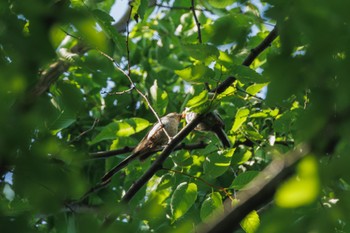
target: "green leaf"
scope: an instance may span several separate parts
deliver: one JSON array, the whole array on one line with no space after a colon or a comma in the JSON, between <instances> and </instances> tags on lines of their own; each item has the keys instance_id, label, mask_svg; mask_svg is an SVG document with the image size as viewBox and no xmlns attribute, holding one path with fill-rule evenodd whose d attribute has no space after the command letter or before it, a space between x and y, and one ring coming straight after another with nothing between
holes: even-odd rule
<instances>
[{"instance_id":1,"label":"green leaf","mask_svg":"<svg viewBox=\"0 0 350 233\"><path fill-rule=\"evenodd\" d=\"M248 67L243 65L233 65L230 69L231 73L241 82L245 84L257 83L265 85L267 84L269 80L265 77Z\"/></svg>"},{"instance_id":2,"label":"green leaf","mask_svg":"<svg viewBox=\"0 0 350 233\"><path fill-rule=\"evenodd\" d=\"M217 8L226 8L226 7L231 5L235 2L237 1L235 0L208 0L208 3L214 7Z\"/></svg>"},{"instance_id":3,"label":"green leaf","mask_svg":"<svg viewBox=\"0 0 350 233\"><path fill-rule=\"evenodd\" d=\"M258 214L257 211L253 210L255 211L250 212L241 222L240 224L243 230L247 233L252 233L256 232L260 224L260 219Z\"/></svg>"},{"instance_id":4,"label":"green leaf","mask_svg":"<svg viewBox=\"0 0 350 233\"><path fill-rule=\"evenodd\" d=\"M190 183L184 182L180 184L179 184L175 190L172 196L170 205L171 209L172 217L172 222L174 222L184 215L192 206L197 198L197 185L194 183Z\"/></svg>"},{"instance_id":5,"label":"green leaf","mask_svg":"<svg viewBox=\"0 0 350 233\"><path fill-rule=\"evenodd\" d=\"M193 83L201 83L209 81L210 79L214 77L215 74L213 70L212 70L205 65L203 64L197 64L192 66L191 66L181 70L175 70L174 72L178 75L184 80Z\"/></svg>"},{"instance_id":6,"label":"green leaf","mask_svg":"<svg viewBox=\"0 0 350 233\"><path fill-rule=\"evenodd\" d=\"M215 153L208 156L205 161L203 165L205 175L210 178L215 178L221 175L226 172L229 167L231 163L231 159L235 151L235 148L233 148L227 151Z\"/></svg>"},{"instance_id":7,"label":"green leaf","mask_svg":"<svg viewBox=\"0 0 350 233\"><path fill-rule=\"evenodd\" d=\"M161 190L166 189L173 186L175 182L175 180L174 176L173 176L169 174L166 174L162 176L160 181L157 187L157 190Z\"/></svg>"},{"instance_id":8,"label":"green leaf","mask_svg":"<svg viewBox=\"0 0 350 233\"><path fill-rule=\"evenodd\" d=\"M126 53L125 39L119 34L117 30L113 25L114 18L105 12L97 9L93 11L94 16L99 24L102 28L105 33L109 36L109 38L113 40L117 48L119 54L121 54L121 55Z\"/></svg>"},{"instance_id":9,"label":"green leaf","mask_svg":"<svg viewBox=\"0 0 350 233\"><path fill-rule=\"evenodd\" d=\"M74 123L75 121L76 123L76 118L75 114L70 113L72 112L66 111L62 111L58 118L55 120L53 124L50 128L53 130L59 130L64 129L68 127Z\"/></svg>"},{"instance_id":10,"label":"green leaf","mask_svg":"<svg viewBox=\"0 0 350 233\"><path fill-rule=\"evenodd\" d=\"M118 137L127 137L131 135L141 131L149 126L149 122L147 120L140 118L132 118L128 119L122 120L115 122L113 122L104 127L100 133L90 142L90 146L104 140L113 139L114 139Z\"/></svg>"},{"instance_id":11,"label":"green leaf","mask_svg":"<svg viewBox=\"0 0 350 233\"><path fill-rule=\"evenodd\" d=\"M277 117L273 124L273 129L278 133L283 133L290 132L292 129L295 122L297 118L297 111L287 111Z\"/></svg>"},{"instance_id":12,"label":"green leaf","mask_svg":"<svg viewBox=\"0 0 350 233\"><path fill-rule=\"evenodd\" d=\"M187 107L191 108L192 111L194 111L193 109L197 108L202 105L206 104L208 101L208 91L204 90L206 91L202 91L199 95L195 96L187 102Z\"/></svg>"},{"instance_id":13,"label":"green leaf","mask_svg":"<svg viewBox=\"0 0 350 233\"><path fill-rule=\"evenodd\" d=\"M238 190L239 190L243 188L259 174L259 172L257 171L246 171L246 172L239 174L234 180L230 186L230 188L232 188Z\"/></svg>"},{"instance_id":14,"label":"green leaf","mask_svg":"<svg viewBox=\"0 0 350 233\"><path fill-rule=\"evenodd\" d=\"M237 165L243 164L244 163L248 161L252 156L252 152L248 150L239 150L237 154L236 152L234 157L233 155L232 164Z\"/></svg>"},{"instance_id":15,"label":"green leaf","mask_svg":"<svg viewBox=\"0 0 350 233\"><path fill-rule=\"evenodd\" d=\"M222 200L221 194L218 192L214 192L209 194L202 204L200 211L200 216L203 222L204 221L208 219L208 217L209 217L214 214L222 214L224 210Z\"/></svg>"},{"instance_id":16,"label":"green leaf","mask_svg":"<svg viewBox=\"0 0 350 233\"><path fill-rule=\"evenodd\" d=\"M248 108L243 107L239 109L238 108L237 114L236 112L234 123L231 129L232 132L236 132L242 125L247 119L248 116L250 112Z\"/></svg>"},{"instance_id":17,"label":"green leaf","mask_svg":"<svg viewBox=\"0 0 350 233\"><path fill-rule=\"evenodd\" d=\"M297 174L288 180L280 186L275 195L275 203L279 206L285 208L294 208L306 205L311 204L316 201L320 191L320 184L318 176L318 164L317 159L313 156L308 156L303 159L297 166Z\"/></svg>"},{"instance_id":18,"label":"green leaf","mask_svg":"<svg viewBox=\"0 0 350 233\"><path fill-rule=\"evenodd\" d=\"M131 17L134 18L137 22L138 20L138 10L141 4L141 0L135 0L131 2L132 8Z\"/></svg>"},{"instance_id":19,"label":"green leaf","mask_svg":"<svg viewBox=\"0 0 350 233\"><path fill-rule=\"evenodd\" d=\"M188 45L183 45L184 50L187 51L190 56L202 62L207 65L208 65L213 61L214 61L218 58L220 54L218 49L215 46L203 44L186 44Z\"/></svg>"},{"instance_id":20,"label":"green leaf","mask_svg":"<svg viewBox=\"0 0 350 233\"><path fill-rule=\"evenodd\" d=\"M168 103L168 96L167 92L158 88L158 85L157 80L154 80L154 84L151 86L150 91L151 96L152 100L153 106L155 109L160 115L164 115L166 112L167 107Z\"/></svg>"},{"instance_id":21,"label":"green leaf","mask_svg":"<svg viewBox=\"0 0 350 233\"><path fill-rule=\"evenodd\" d=\"M80 33L81 37L94 47L98 48L102 51L107 51L108 46L108 40L105 33L104 32L100 32L96 30L96 20L92 18L86 18L88 19L81 20L77 22L74 26L77 28L79 33Z\"/></svg>"},{"instance_id":22,"label":"green leaf","mask_svg":"<svg viewBox=\"0 0 350 233\"><path fill-rule=\"evenodd\" d=\"M267 86L268 83L256 83L258 84L254 84L250 86L246 89L246 92L252 95L256 95L258 93L266 86Z\"/></svg>"},{"instance_id":23,"label":"green leaf","mask_svg":"<svg viewBox=\"0 0 350 233\"><path fill-rule=\"evenodd\" d=\"M237 42L242 45L248 33L249 33L252 22L251 18L246 15L242 14L238 12L233 12L230 14L222 17L218 19L211 25L206 25L202 31L202 37L204 41L210 42L216 45L226 44L229 43Z\"/></svg>"}]
</instances>

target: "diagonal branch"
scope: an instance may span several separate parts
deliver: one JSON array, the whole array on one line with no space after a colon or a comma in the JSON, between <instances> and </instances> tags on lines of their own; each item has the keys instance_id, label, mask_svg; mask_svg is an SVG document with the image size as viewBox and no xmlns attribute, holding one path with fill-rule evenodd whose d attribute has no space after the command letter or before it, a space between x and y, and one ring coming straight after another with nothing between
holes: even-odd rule
<instances>
[{"instance_id":1,"label":"diagonal branch","mask_svg":"<svg viewBox=\"0 0 350 233\"><path fill-rule=\"evenodd\" d=\"M235 229L238 228L240 223L246 215L260 206L270 201L281 182L291 175L295 166L309 151L309 147L306 145L301 145L296 149L274 160L243 190L237 193L238 204L232 208L232 201L228 198L224 204L226 210L224 214L219 216L215 215L214 219L209 223L200 225L195 232L205 233L224 232L231 232Z\"/></svg>"},{"instance_id":2,"label":"diagonal branch","mask_svg":"<svg viewBox=\"0 0 350 233\"><path fill-rule=\"evenodd\" d=\"M271 45L271 44L277 37L278 36L277 27L275 26L274 28L268 35L258 46L251 50L251 51L247 58L243 61L242 65L246 66L250 66L251 64L260 54L262 52ZM225 91L229 86L233 84L233 82L237 79L233 76L230 76L219 85L211 91L211 92L219 94Z\"/></svg>"},{"instance_id":3,"label":"diagonal branch","mask_svg":"<svg viewBox=\"0 0 350 233\"><path fill-rule=\"evenodd\" d=\"M194 0L191 0L191 10L193 14L197 28L198 36L198 40L201 45L202 43L202 39L201 32L200 23L196 14L195 4Z\"/></svg>"},{"instance_id":4,"label":"diagonal branch","mask_svg":"<svg viewBox=\"0 0 350 233\"><path fill-rule=\"evenodd\" d=\"M242 65L246 66L250 66L252 63L257 57L261 53L268 47L270 46L273 41L277 38L278 34L277 28L276 25L273 29L268 35L257 47L253 48L247 58L243 61Z\"/></svg>"}]
</instances>

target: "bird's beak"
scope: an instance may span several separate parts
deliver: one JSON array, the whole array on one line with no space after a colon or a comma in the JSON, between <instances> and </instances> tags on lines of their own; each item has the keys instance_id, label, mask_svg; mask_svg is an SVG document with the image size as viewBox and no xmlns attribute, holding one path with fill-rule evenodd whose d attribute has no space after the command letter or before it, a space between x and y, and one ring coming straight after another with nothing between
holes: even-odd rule
<instances>
[{"instance_id":1,"label":"bird's beak","mask_svg":"<svg viewBox=\"0 0 350 233\"><path fill-rule=\"evenodd\" d=\"M184 110L181 115L181 118L184 119L186 118L186 112Z\"/></svg>"}]
</instances>

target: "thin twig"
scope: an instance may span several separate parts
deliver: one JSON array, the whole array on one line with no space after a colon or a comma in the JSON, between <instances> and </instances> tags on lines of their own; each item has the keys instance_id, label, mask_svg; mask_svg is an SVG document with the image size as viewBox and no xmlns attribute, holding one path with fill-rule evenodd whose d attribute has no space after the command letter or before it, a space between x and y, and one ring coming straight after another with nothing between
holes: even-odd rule
<instances>
[{"instance_id":1,"label":"thin twig","mask_svg":"<svg viewBox=\"0 0 350 233\"><path fill-rule=\"evenodd\" d=\"M200 23L197 17L196 13L194 0L191 0L191 9L196 23L198 34L198 40L201 45L202 43L202 39L201 32Z\"/></svg>"},{"instance_id":2,"label":"thin twig","mask_svg":"<svg viewBox=\"0 0 350 233\"><path fill-rule=\"evenodd\" d=\"M162 125L163 125L160 118L157 113L152 106L146 95L141 92L136 86L129 75L122 69L121 69L117 63L112 57L100 50L96 49L100 54L104 56L112 62L115 68L124 74L128 79L131 85L131 88L135 89L138 93L146 102L148 106L157 119L158 122ZM171 138L163 126L163 129L170 142Z\"/></svg>"},{"instance_id":3,"label":"thin twig","mask_svg":"<svg viewBox=\"0 0 350 233\"><path fill-rule=\"evenodd\" d=\"M71 143L78 140L84 135L89 132L93 130L99 121L99 120L100 119L96 118L93 123L91 127L88 129L84 131L77 136L73 139L68 142Z\"/></svg>"},{"instance_id":4,"label":"thin twig","mask_svg":"<svg viewBox=\"0 0 350 233\"><path fill-rule=\"evenodd\" d=\"M268 47L272 44L271 43L277 38L278 35L277 28L276 26L269 34L258 46L251 50L250 54L247 57L243 62L242 65L246 66L250 66L253 61ZM220 94L223 92L237 80L235 76L229 76L229 77L222 82L222 83L212 90L210 91L213 93L217 92L216 93Z\"/></svg>"},{"instance_id":5,"label":"thin twig","mask_svg":"<svg viewBox=\"0 0 350 233\"><path fill-rule=\"evenodd\" d=\"M114 95L123 95L123 94L131 92L133 90L134 90L135 87L133 86L128 89L122 91L116 92L101 92L101 94Z\"/></svg>"}]
</instances>

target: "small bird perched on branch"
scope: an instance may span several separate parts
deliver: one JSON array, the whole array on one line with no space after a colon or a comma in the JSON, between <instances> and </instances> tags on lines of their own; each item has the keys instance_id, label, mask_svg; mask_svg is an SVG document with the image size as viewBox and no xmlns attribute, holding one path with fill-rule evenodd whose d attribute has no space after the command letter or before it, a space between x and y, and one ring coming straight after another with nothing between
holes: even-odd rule
<instances>
[{"instance_id":1,"label":"small bird perched on branch","mask_svg":"<svg viewBox=\"0 0 350 233\"><path fill-rule=\"evenodd\" d=\"M227 136L227 135L224 130L225 126L225 125L222 119L219 114L215 109L214 111L207 113L203 118L202 122L197 125L195 129L195 130L200 131L211 131L215 133L218 138L221 142L224 148L228 148L232 146L231 145L230 141ZM199 114L190 111L187 107L183 113L185 117L187 123L189 123Z\"/></svg>"},{"instance_id":2,"label":"small bird perched on branch","mask_svg":"<svg viewBox=\"0 0 350 233\"><path fill-rule=\"evenodd\" d=\"M138 158L142 161L149 157L152 153L168 143L171 138L177 134L178 130L178 126L182 117L182 114L174 113L175 112L167 114L160 119L162 123L158 122L154 124L154 125L151 129L139 143L133 151L131 155L126 158L113 168L101 178L103 183L109 182L113 175L129 164L132 161L137 158Z\"/></svg>"}]
</instances>

